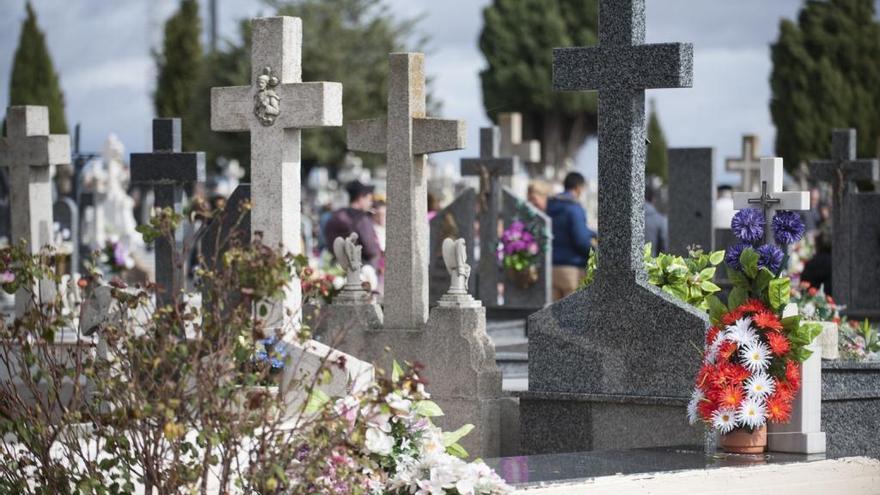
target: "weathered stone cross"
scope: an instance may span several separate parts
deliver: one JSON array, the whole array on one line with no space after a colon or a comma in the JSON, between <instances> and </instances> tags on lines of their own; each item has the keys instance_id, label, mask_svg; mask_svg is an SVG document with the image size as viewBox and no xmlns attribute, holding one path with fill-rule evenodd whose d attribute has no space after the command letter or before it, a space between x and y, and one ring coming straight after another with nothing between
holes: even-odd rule
<instances>
[{"instance_id":1,"label":"weathered stone cross","mask_svg":"<svg viewBox=\"0 0 880 495\"><path fill-rule=\"evenodd\" d=\"M500 133L498 127L480 128L480 158L471 158L461 159L461 174L465 176L480 176L481 188L480 215L479 220L480 226L479 297L486 305L493 306L497 304L497 276L489 276L498 272L498 265L495 253L498 242L498 223L501 212L501 194L502 190L501 177L512 176L519 166L519 157L500 157Z\"/></svg>"},{"instance_id":2,"label":"weathered stone cross","mask_svg":"<svg viewBox=\"0 0 880 495\"><path fill-rule=\"evenodd\" d=\"M253 19L251 65L253 85L246 86L211 88L211 127L213 131L230 132L250 131L251 145L251 187L252 193L251 228L253 233L261 233L264 244L274 247L281 245L289 252L298 253L300 249L301 215L300 195L301 129L342 125L342 84L334 82L301 82L302 23L298 17L273 17ZM281 302L284 308L298 316L301 303L301 289L295 279Z\"/></svg>"},{"instance_id":3,"label":"weathered stone cross","mask_svg":"<svg viewBox=\"0 0 880 495\"><path fill-rule=\"evenodd\" d=\"M418 329L427 322L429 297L428 288L428 240L426 154L459 149L465 146L465 123L459 120L443 120L426 117L424 55L420 53L392 53L389 57L389 77L388 114L386 118L355 121L347 124L347 145L352 151L386 154L388 172L387 270L385 284L384 327L394 329Z\"/></svg>"},{"instance_id":4,"label":"weathered stone cross","mask_svg":"<svg viewBox=\"0 0 880 495\"><path fill-rule=\"evenodd\" d=\"M774 243L772 231L772 218L776 211L785 210L806 210L810 209L809 192L799 192L783 191L783 158L761 158L760 193L748 192L734 192L734 208L738 210L749 208L759 208L764 212L765 220L765 243Z\"/></svg>"},{"instance_id":5,"label":"weathered stone cross","mask_svg":"<svg viewBox=\"0 0 880 495\"><path fill-rule=\"evenodd\" d=\"M833 248L832 279L834 283L834 296L839 301L845 303L852 301L850 290L851 272L849 232L844 214L847 195L853 190L853 181L880 181L880 162L875 159L857 159L857 135L855 129L834 129L832 133L832 159L812 161L809 166L810 174L816 180L832 183L832 242Z\"/></svg>"},{"instance_id":6,"label":"weathered stone cross","mask_svg":"<svg viewBox=\"0 0 880 495\"><path fill-rule=\"evenodd\" d=\"M553 76L554 89L562 91L598 90L599 205L598 218L602 247L602 259L598 266L597 277L633 277L640 280L645 278L642 253L644 241L644 171L646 147L645 89L691 87L693 74L693 45L683 43L645 44L645 0L599 0L599 46L554 49Z\"/></svg>"},{"instance_id":7,"label":"weathered stone cross","mask_svg":"<svg viewBox=\"0 0 880 495\"><path fill-rule=\"evenodd\" d=\"M27 242L27 248L33 253L52 241L53 219L50 166L70 164L70 138L66 135L49 135L49 108L41 106L10 106L7 112L7 136L0 139L0 166L9 168L11 209L11 240L13 244L23 240ZM16 293L16 314L20 316L24 313L29 296L23 291ZM41 284L41 293L49 293L54 289Z\"/></svg>"},{"instance_id":8,"label":"weathered stone cross","mask_svg":"<svg viewBox=\"0 0 880 495\"><path fill-rule=\"evenodd\" d=\"M205 156L203 152L182 152L181 123L180 118L158 118L153 120L153 153L131 153L131 183L152 186L155 194L155 206L161 209L170 208L178 214L182 213L184 185L203 182L205 178ZM183 257L183 228L181 224L174 233L173 244L163 237L156 240L155 251L155 259L157 291L157 306L170 304L183 288L185 261Z\"/></svg>"},{"instance_id":9,"label":"weathered stone cross","mask_svg":"<svg viewBox=\"0 0 880 495\"><path fill-rule=\"evenodd\" d=\"M517 112L499 114L498 118L501 135L500 140L500 156L513 157L518 157L524 164L541 162L541 143L537 140L522 141L522 115Z\"/></svg>"},{"instance_id":10,"label":"weathered stone cross","mask_svg":"<svg viewBox=\"0 0 880 495\"><path fill-rule=\"evenodd\" d=\"M758 137L754 135L744 135L742 139L742 158L727 158L725 162L725 169L729 172L739 173L742 179L742 190L749 192L756 191L760 186L760 175L761 160L758 154L759 152Z\"/></svg>"}]
</instances>

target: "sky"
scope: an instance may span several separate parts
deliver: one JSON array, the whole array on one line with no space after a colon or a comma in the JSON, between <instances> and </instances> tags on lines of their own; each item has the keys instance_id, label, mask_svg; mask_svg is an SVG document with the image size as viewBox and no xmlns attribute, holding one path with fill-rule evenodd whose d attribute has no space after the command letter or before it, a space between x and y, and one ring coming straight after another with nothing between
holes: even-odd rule
<instances>
[{"instance_id":1,"label":"sky","mask_svg":"<svg viewBox=\"0 0 880 495\"><path fill-rule=\"evenodd\" d=\"M694 88L648 91L648 98L655 100L669 147L715 147L715 164L719 183L736 183L736 176L723 173L723 158L740 156L742 134L758 134L762 155L772 155L775 130L769 114L770 44L776 39L781 18L795 18L802 0L647 0L647 42L692 42L695 47ZM98 152L110 131L117 134L130 152L149 151L155 67L149 50L160 42L163 22L177 8L177 0L33 0L40 26L44 30L64 90L69 124L83 123L82 149ZM468 149L433 156L440 166L457 168L458 158L478 156L478 127L490 125L483 109L478 73L486 65L476 43L482 26L482 10L492 0L385 0L402 19L420 15L419 29L431 38L425 68L434 79L433 91L443 103L443 117L465 119L468 127ZM0 0L0 108L6 108L11 65L24 13L24 0ZM272 13L258 0L218 0L220 38L236 38L239 19ZM593 138L577 157L577 168L593 179L597 174L597 149ZM304 36L308 36L308 19L304 21Z\"/></svg>"}]
</instances>

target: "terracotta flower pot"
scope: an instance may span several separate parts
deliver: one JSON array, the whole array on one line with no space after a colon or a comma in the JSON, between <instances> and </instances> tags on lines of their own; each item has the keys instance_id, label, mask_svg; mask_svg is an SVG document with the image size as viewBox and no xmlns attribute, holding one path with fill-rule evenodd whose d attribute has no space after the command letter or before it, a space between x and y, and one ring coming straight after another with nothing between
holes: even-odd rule
<instances>
[{"instance_id":1,"label":"terracotta flower pot","mask_svg":"<svg viewBox=\"0 0 880 495\"><path fill-rule=\"evenodd\" d=\"M725 452L729 453L744 454L759 454L763 453L767 445L767 430L766 425L752 431L744 428L738 428L726 434L721 435L720 443Z\"/></svg>"},{"instance_id":2,"label":"terracotta flower pot","mask_svg":"<svg viewBox=\"0 0 880 495\"><path fill-rule=\"evenodd\" d=\"M505 271L506 277L514 283L519 289L527 289L538 281L539 277L536 265L533 265L524 270L518 270L508 267Z\"/></svg>"}]
</instances>

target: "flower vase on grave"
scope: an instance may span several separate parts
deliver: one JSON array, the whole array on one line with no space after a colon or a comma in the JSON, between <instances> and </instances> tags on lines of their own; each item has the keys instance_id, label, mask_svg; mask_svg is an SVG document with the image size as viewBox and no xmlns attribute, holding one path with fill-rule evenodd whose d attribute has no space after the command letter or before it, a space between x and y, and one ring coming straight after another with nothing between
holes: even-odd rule
<instances>
[{"instance_id":1,"label":"flower vase on grave","mask_svg":"<svg viewBox=\"0 0 880 495\"><path fill-rule=\"evenodd\" d=\"M726 453L741 454L760 454L765 451L767 444L767 427L764 425L760 427L752 430L745 428L738 428L728 433L720 435L720 444Z\"/></svg>"},{"instance_id":2,"label":"flower vase on grave","mask_svg":"<svg viewBox=\"0 0 880 495\"><path fill-rule=\"evenodd\" d=\"M819 341L821 346L821 356L823 360L835 360L840 358L838 346L839 344L839 323L825 321L824 322L820 322L822 326L822 332L819 337Z\"/></svg>"},{"instance_id":3,"label":"flower vase on grave","mask_svg":"<svg viewBox=\"0 0 880 495\"><path fill-rule=\"evenodd\" d=\"M539 280L539 274L536 266L532 265L520 270L518 270L512 267L508 267L505 271L507 278L511 280L515 285L521 289L526 289L532 286Z\"/></svg>"}]
</instances>

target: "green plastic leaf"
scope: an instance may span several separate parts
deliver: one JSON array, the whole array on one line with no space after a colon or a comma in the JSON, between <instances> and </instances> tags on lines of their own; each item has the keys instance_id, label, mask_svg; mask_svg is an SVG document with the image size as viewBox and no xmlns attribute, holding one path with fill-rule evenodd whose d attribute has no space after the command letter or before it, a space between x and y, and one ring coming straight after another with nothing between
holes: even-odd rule
<instances>
[{"instance_id":1,"label":"green plastic leaf","mask_svg":"<svg viewBox=\"0 0 880 495\"><path fill-rule=\"evenodd\" d=\"M713 324L719 323L723 314L727 312L727 308L721 300L717 296L711 295L706 298L709 308L710 318Z\"/></svg>"},{"instance_id":2,"label":"green plastic leaf","mask_svg":"<svg viewBox=\"0 0 880 495\"><path fill-rule=\"evenodd\" d=\"M734 287L731 291L728 297L728 308L732 311L741 305L747 300L748 296L748 292L744 288L740 287Z\"/></svg>"},{"instance_id":3,"label":"green plastic leaf","mask_svg":"<svg viewBox=\"0 0 880 495\"><path fill-rule=\"evenodd\" d=\"M755 293L763 293L763 291L767 289L771 281L776 278L774 274L769 270L765 267L760 270L756 278L755 285Z\"/></svg>"},{"instance_id":4,"label":"green plastic leaf","mask_svg":"<svg viewBox=\"0 0 880 495\"><path fill-rule=\"evenodd\" d=\"M783 318L781 321L783 325L784 330L789 334L796 331L800 326L800 322L801 318L800 315L794 315Z\"/></svg>"},{"instance_id":5,"label":"green plastic leaf","mask_svg":"<svg viewBox=\"0 0 880 495\"><path fill-rule=\"evenodd\" d=\"M740 255L740 262L746 275L751 278L756 278L758 271L758 267L759 255L753 248L745 248Z\"/></svg>"},{"instance_id":6,"label":"green plastic leaf","mask_svg":"<svg viewBox=\"0 0 880 495\"><path fill-rule=\"evenodd\" d=\"M469 455L467 451L458 443L454 443L454 444L447 446L445 450L447 454L451 455L460 459L466 459Z\"/></svg>"},{"instance_id":7,"label":"green plastic leaf","mask_svg":"<svg viewBox=\"0 0 880 495\"><path fill-rule=\"evenodd\" d=\"M734 286L739 287L747 288L750 284L749 279L741 272L728 267L726 272L728 277L731 281Z\"/></svg>"},{"instance_id":8,"label":"green plastic leaf","mask_svg":"<svg viewBox=\"0 0 880 495\"><path fill-rule=\"evenodd\" d=\"M402 375L403 377L404 372L402 368L398 362L395 359L392 364L392 382L397 383L400 379Z\"/></svg>"},{"instance_id":9,"label":"green plastic leaf","mask_svg":"<svg viewBox=\"0 0 880 495\"><path fill-rule=\"evenodd\" d=\"M428 400L423 400L417 402L413 405L412 410L415 414L425 417L434 417L443 416L444 414L441 408L435 402Z\"/></svg>"},{"instance_id":10,"label":"green plastic leaf","mask_svg":"<svg viewBox=\"0 0 880 495\"><path fill-rule=\"evenodd\" d=\"M309 395L307 403L304 412L307 414L313 414L319 411L330 401L330 397L324 392L318 388L314 388Z\"/></svg>"},{"instance_id":11,"label":"green plastic leaf","mask_svg":"<svg viewBox=\"0 0 880 495\"><path fill-rule=\"evenodd\" d=\"M711 268L706 268L702 270L701 270L699 275L702 280L712 280L714 277L716 272L716 268L714 267L709 267Z\"/></svg>"},{"instance_id":12,"label":"green plastic leaf","mask_svg":"<svg viewBox=\"0 0 880 495\"><path fill-rule=\"evenodd\" d=\"M721 250L710 253L708 258L710 263L713 265L719 265L724 259L725 251Z\"/></svg>"},{"instance_id":13,"label":"green plastic leaf","mask_svg":"<svg viewBox=\"0 0 880 495\"><path fill-rule=\"evenodd\" d=\"M722 289L711 281L703 281L700 285L701 290L708 293L713 293L718 292Z\"/></svg>"},{"instance_id":14,"label":"green plastic leaf","mask_svg":"<svg viewBox=\"0 0 880 495\"><path fill-rule=\"evenodd\" d=\"M441 438L442 443L444 447L448 447L455 444L471 432L474 428L474 424L466 424L456 430L451 432L443 432Z\"/></svg>"},{"instance_id":15,"label":"green plastic leaf","mask_svg":"<svg viewBox=\"0 0 880 495\"><path fill-rule=\"evenodd\" d=\"M790 280L787 276L782 278L776 278L770 281L768 289L768 297L772 308L777 311L781 310L784 306L788 304L790 297Z\"/></svg>"},{"instance_id":16,"label":"green plastic leaf","mask_svg":"<svg viewBox=\"0 0 880 495\"><path fill-rule=\"evenodd\" d=\"M805 328L806 336L809 340L810 344L822 333L823 329L822 325L817 322L807 322L800 326L803 328Z\"/></svg>"}]
</instances>

